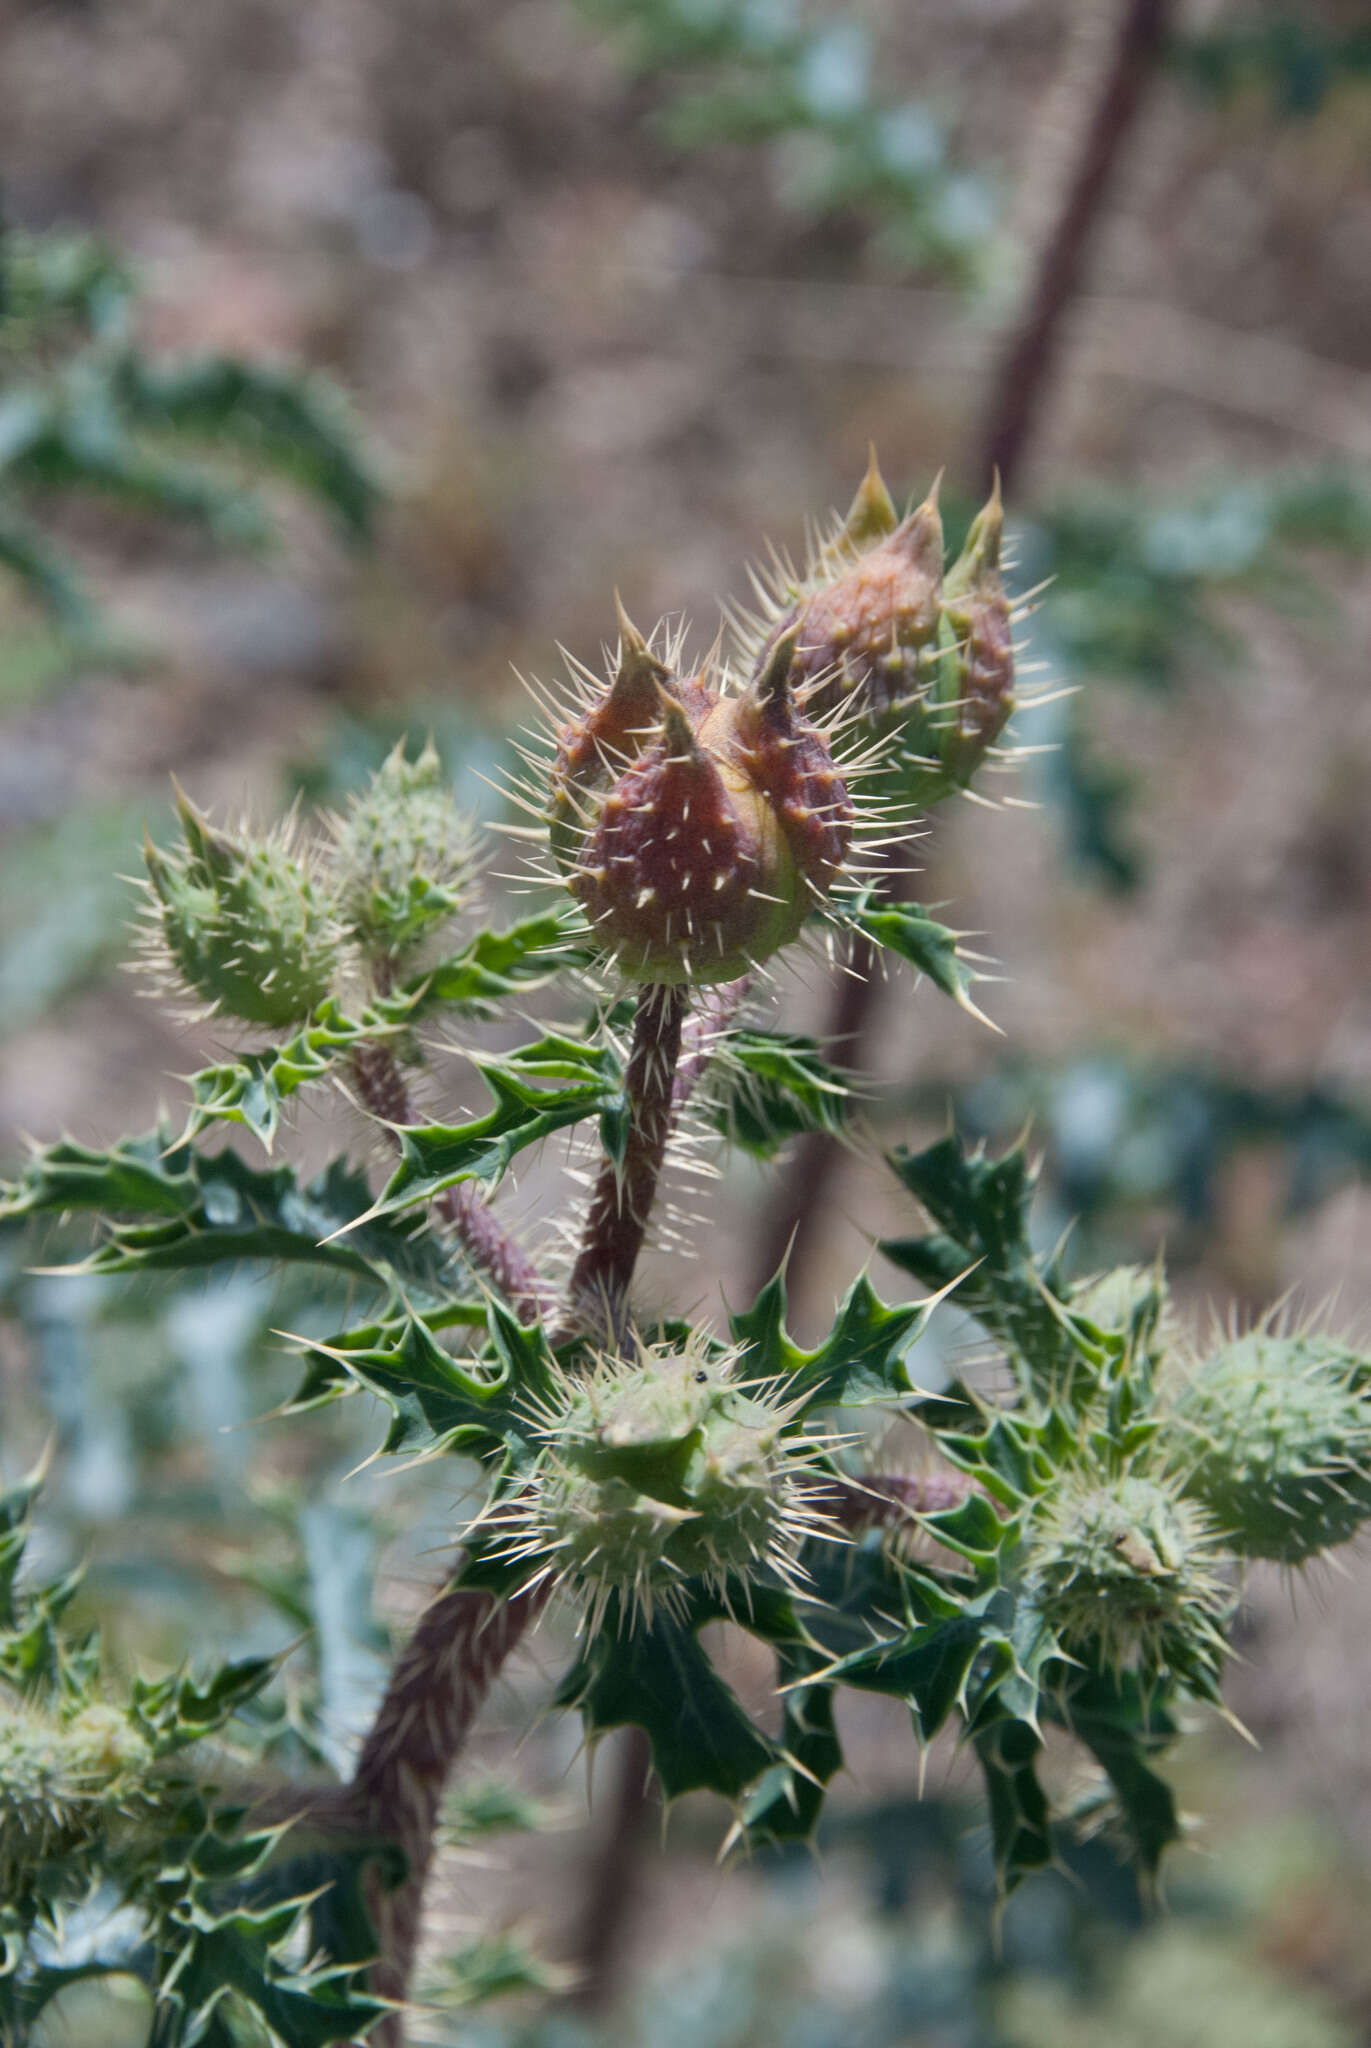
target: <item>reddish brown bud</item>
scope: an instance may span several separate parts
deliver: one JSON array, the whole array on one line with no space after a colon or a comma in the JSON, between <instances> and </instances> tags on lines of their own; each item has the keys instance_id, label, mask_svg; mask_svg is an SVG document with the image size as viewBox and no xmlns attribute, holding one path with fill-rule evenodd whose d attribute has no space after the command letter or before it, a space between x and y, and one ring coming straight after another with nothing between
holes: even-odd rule
<instances>
[{"instance_id":1,"label":"reddish brown bud","mask_svg":"<svg viewBox=\"0 0 1371 2048\"><path fill-rule=\"evenodd\" d=\"M789 679L795 690L809 689L806 707L823 712L857 697L866 713L878 719L926 686L928 657L936 645L941 591L943 546L936 482L925 501L889 531L882 510L891 502L876 474L879 496L869 473L841 530L819 559L818 574L827 576L817 590L793 604L779 630L798 625L798 644Z\"/></svg>"},{"instance_id":2,"label":"reddish brown bud","mask_svg":"<svg viewBox=\"0 0 1371 2048\"><path fill-rule=\"evenodd\" d=\"M560 733L550 810L554 854L601 943L626 975L659 983L708 983L733 979L795 937L810 909L827 895L850 848L854 809L820 731L798 712L787 679L795 641L785 635L754 685L741 696L722 695L712 672L665 682L662 664L655 664L651 684L655 700L649 727L636 700L615 761L604 738L624 693L624 663L604 700Z\"/></svg>"}]
</instances>

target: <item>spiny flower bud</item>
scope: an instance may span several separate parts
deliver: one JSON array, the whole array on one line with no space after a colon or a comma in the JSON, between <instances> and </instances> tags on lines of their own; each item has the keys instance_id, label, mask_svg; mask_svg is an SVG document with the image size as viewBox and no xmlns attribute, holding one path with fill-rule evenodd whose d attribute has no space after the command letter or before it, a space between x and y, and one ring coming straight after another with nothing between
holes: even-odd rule
<instances>
[{"instance_id":1,"label":"spiny flower bud","mask_svg":"<svg viewBox=\"0 0 1371 2048\"><path fill-rule=\"evenodd\" d=\"M1351 1538L1371 1515L1371 1362L1332 1339L1313 1333L1283 1334L1263 1326L1223 1346L1200 1364L1178 1397L1167 1431L1181 1433L1175 1458L1185 1492L1208 1509L1236 1554L1294 1565Z\"/></svg>"},{"instance_id":2,"label":"spiny flower bud","mask_svg":"<svg viewBox=\"0 0 1371 2048\"><path fill-rule=\"evenodd\" d=\"M794 640L785 638L745 692L730 696L712 668L692 677L673 675L622 616L620 657L610 689L559 729L545 806L554 859L606 951L630 978L661 984L722 982L734 979L796 937L809 911L827 897L850 852L855 812L825 735L798 711L788 681Z\"/></svg>"},{"instance_id":3,"label":"spiny flower bud","mask_svg":"<svg viewBox=\"0 0 1371 2048\"><path fill-rule=\"evenodd\" d=\"M939 652L935 684L904 729L903 741L907 750L928 755L951 785L964 789L1004 729L1015 708L1012 618L1001 569L1003 513L997 476L991 498L972 522L962 553L946 575L938 630Z\"/></svg>"},{"instance_id":4,"label":"spiny flower bud","mask_svg":"<svg viewBox=\"0 0 1371 2048\"><path fill-rule=\"evenodd\" d=\"M344 931L372 960L393 962L412 951L462 908L475 870L472 826L454 804L431 738L416 760L410 763L401 739L335 830L334 866L338 881L338 913Z\"/></svg>"},{"instance_id":5,"label":"spiny flower bud","mask_svg":"<svg viewBox=\"0 0 1371 2048\"><path fill-rule=\"evenodd\" d=\"M149 1746L122 1711L94 1702L65 1719L51 1718L30 1707L0 1702L0 1898L14 1899L44 1861L85 1857L110 1828L123 1825L142 1802L142 1780L152 1760Z\"/></svg>"},{"instance_id":6,"label":"spiny flower bud","mask_svg":"<svg viewBox=\"0 0 1371 2048\"><path fill-rule=\"evenodd\" d=\"M282 1028L304 1021L329 993L338 963L338 935L330 903L319 890L304 861L292 848L289 829L258 839L215 831L179 788L175 791L185 848L169 854L146 840L144 851L153 898L149 953L156 965L178 977L217 1012L224 1012L253 1024Z\"/></svg>"},{"instance_id":7,"label":"spiny flower bud","mask_svg":"<svg viewBox=\"0 0 1371 2048\"><path fill-rule=\"evenodd\" d=\"M1110 1669L1138 1671L1145 1679L1169 1668L1203 1691L1212 1690L1224 1649L1217 1622L1230 1600L1217 1568L1221 1552L1209 1515L1165 1480L1136 1473L1113 1474L1087 1466L1068 1468L1034 1510L1026 1529L1024 1569L1029 1594L1068 1652L1088 1654Z\"/></svg>"},{"instance_id":8,"label":"spiny flower bud","mask_svg":"<svg viewBox=\"0 0 1371 2048\"><path fill-rule=\"evenodd\" d=\"M505 1555L531 1564L533 1584L547 1577L589 1601L589 1627L598 1628L609 1599L617 1596L622 1612L649 1622L656 1607L678 1607L686 1580L701 1577L722 1592L728 1578L766 1566L792 1581L799 1547L808 1536L835 1534L814 1505L809 1479L829 1440L787 1432L796 1415L766 1384L738 1381L738 1352L711 1352L698 1340L683 1349L639 1343L632 1360L598 1359L587 1376L565 1376L532 1417L543 1448L532 1471L486 1520L506 1537Z\"/></svg>"},{"instance_id":9,"label":"spiny flower bud","mask_svg":"<svg viewBox=\"0 0 1371 2048\"><path fill-rule=\"evenodd\" d=\"M873 454L869 468L846 518L816 553L809 572L782 611L760 658L767 659L780 636L795 628L798 637L790 677L793 688L806 691L806 707L823 713L851 701L865 719L877 724L927 688L930 664L937 652L942 578L943 540L936 481L925 501L899 521Z\"/></svg>"},{"instance_id":10,"label":"spiny flower bud","mask_svg":"<svg viewBox=\"0 0 1371 2048\"><path fill-rule=\"evenodd\" d=\"M757 667L770 659L779 637L793 629L799 634L789 679L808 711L826 714L841 707L870 732L887 741L887 769L903 797L925 806L968 784L1001 735L1015 707L1011 612L999 564L1004 519L998 485L970 528L964 549L944 580L938 485L901 521L873 456L848 515L814 546L802 576L780 560L769 584L754 578L762 601L761 614L736 620L745 659Z\"/></svg>"},{"instance_id":11,"label":"spiny flower bud","mask_svg":"<svg viewBox=\"0 0 1371 2048\"><path fill-rule=\"evenodd\" d=\"M1069 1305L1071 1315L1093 1324L1100 1331L1123 1338L1129 1361L1154 1373L1162 1362L1173 1333L1166 1277L1160 1267L1122 1266L1072 1288Z\"/></svg>"}]
</instances>

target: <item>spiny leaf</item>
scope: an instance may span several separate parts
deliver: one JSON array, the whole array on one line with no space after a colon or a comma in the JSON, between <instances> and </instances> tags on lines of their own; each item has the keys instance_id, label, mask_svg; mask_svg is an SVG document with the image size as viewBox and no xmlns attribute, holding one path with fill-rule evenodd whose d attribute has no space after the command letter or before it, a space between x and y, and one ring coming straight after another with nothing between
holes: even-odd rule
<instances>
[{"instance_id":1,"label":"spiny leaf","mask_svg":"<svg viewBox=\"0 0 1371 2048\"><path fill-rule=\"evenodd\" d=\"M108 1275L139 1270L186 1270L246 1258L312 1263L359 1275L390 1292L399 1287L425 1298L446 1299L466 1288L464 1269L443 1240L416 1223L361 1218L372 1198L364 1176L338 1159L302 1187L290 1166L258 1171L229 1150L209 1157L159 1131L99 1152L65 1141L36 1153L0 1203L0 1217L94 1209L108 1218L153 1217L151 1222L110 1221L105 1239L76 1270Z\"/></svg>"},{"instance_id":2,"label":"spiny leaf","mask_svg":"<svg viewBox=\"0 0 1371 2048\"><path fill-rule=\"evenodd\" d=\"M1150 1767L1146 1757L1174 1741L1180 1731L1171 1708L1155 1689L1145 1696L1135 1676L1090 1671L1074 1674L1071 1684L1062 1690L1055 1718L1060 1719L1089 1748L1109 1777L1142 1881L1153 1884L1165 1849L1181 1838L1182 1829L1172 1788Z\"/></svg>"},{"instance_id":3,"label":"spiny leaf","mask_svg":"<svg viewBox=\"0 0 1371 2048\"><path fill-rule=\"evenodd\" d=\"M1008 1346L1015 1360L1027 1368L1028 1384L1047 1394L1081 1357L1062 1307L1067 1292L1054 1263L1040 1267L1032 1252L1026 1225L1033 1181L1022 1145L993 1162L980 1154L967 1156L957 1137L950 1135L919 1154L899 1150L889 1156L893 1169L941 1228L935 1235L882 1241L881 1251L895 1264L935 1288L955 1285L955 1300Z\"/></svg>"},{"instance_id":4,"label":"spiny leaf","mask_svg":"<svg viewBox=\"0 0 1371 2048\"><path fill-rule=\"evenodd\" d=\"M565 1992L575 1980L575 1971L541 1958L517 1930L487 1933L465 1944L443 1959L441 1985L437 2002L442 2008L465 2010L498 1997L531 1992L543 1994Z\"/></svg>"},{"instance_id":5,"label":"spiny leaf","mask_svg":"<svg viewBox=\"0 0 1371 2048\"><path fill-rule=\"evenodd\" d=\"M738 1700L711 1665L695 1636L700 1618L684 1624L659 1610L649 1628L627 1628L611 1602L610 1611L559 1688L556 1704L580 1708L590 1740L610 1728L632 1723L648 1734L655 1769L668 1802L690 1791L705 1789L735 1802L775 1764L784 1762L775 1744L752 1723Z\"/></svg>"},{"instance_id":6,"label":"spiny leaf","mask_svg":"<svg viewBox=\"0 0 1371 2048\"><path fill-rule=\"evenodd\" d=\"M360 2038L385 2009L361 1987L367 1955L332 1958L316 1953L304 1964L291 1960L300 1933L311 1920L314 1901L309 1895L280 1899L252 1882L274 1853L282 1831L238 1831L232 1814L211 1815L176 1874L186 1888L166 1912L159 1934L155 1984L158 2000L157 2043L172 2048L197 2048L216 2039L215 2028L225 2010L239 2005L274 2038L298 2048L327 2048L327 2044ZM350 1875L348 1861L339 1858L339 1878ZM220 2033L225 2045L236 2037L232 2030Z\"/></svg>"},{"instance_id":7,"label":"spiny leaf","mask_svg":"<svg viewBox=\"0 0 1371 2048\"><path fill-rule=\"evenodd\" d=\"M364 1221L395 1214L431 1200L446 1189L475 1178L490 1189L500 1180L516 1153L560 1129L597 1114L612 1105L620 1085L619 1063L610 1048L551 1034L502 1058L484 1058L474 1062L495 1102L493 1110L464 1124L398 1127L402 1161Z\"/></svg>"},{"instance_id":8,"label":"spiny leaf","mask_svg":"<svg viewBox=\"0 0 1371 2048\"><path fill-rule=\"evenodd\" d=\"M226 1661L200 1682L189 1672L179 1672L158 1680L135 1678L130 1699L130 1714L160 1756L167 1756L219 1729L243 1705L260 1693L280 1667L280 1657L259 1656Z\"/></svg>"},{"instance_id":9,"label":"spiny leaf","mask_svg":"<svg viewBox=\"0 0 1371 2048\"><path fill-rule=\"evenodd\" d=\"M1042 1747L1040 1735L1026 1723L1003 1714L983 1724L972 1739L984 1774L990 1813L992 1843L997 1884L1002 1896L1011 1893L1024 1877L1051 1864L1053 1857L1048 1806L1036 1776L1036 1761Z\"/></svg>"},{"instance_id":10,"label":"spiny leaf","mask_svg":"<svg viewBox=\"0 0 1371 2048\"><path fill-rule=\"evenodd\" d=\"M843 1658L823 1673L826 1679L899 1698L909 1706L920 1741L929 1742L954 1710L965 1705L971 1671L990 1646L1004 1644L1004 1625L1012 1609L1011 1597L1000 1588L965 1598L921 1581L910 1627ZM1001 1660L1005 1670L1012 1660Z\"/></svg>"},{"instance_id":11,"label":"spiny leaf","mask_svg":"<svg viewBox=\"0 0 1371 2048\"><path fill-rule=\"evenodd\" d=\"M715 1069L711 1121L725 1137L757 1157L770 1158L789 1137L815 1131L840 1132L852 1116L851 1082L843 1071L823 1059L817 1040L800 1035L739 1029L729 1034Z\"/></svg>"},{"instance_id":12,"label":"spiny leaf","mask_svg":"<svg viewBox=\"0 0 1371 2048\"><path fill-rule=\"evenodd\" d=\"M346 1018L332 999L321 1005L311 1022L278 1046L245 1054L233 1062L210 1066L191 1076L192 1105L182 1137L184 1143L192 1140L215 1120L244 1124L269 1152L278 1129L283 1103L301 1087L328 1077L340 1056L362 1042L394 1035L400 1028L370 1013L357 1020Z\"/></svg>"},{"instance_id":13,"label":"spiny leaf","mask_svg":"<svg viewBox=\"0 0 1371 2048\"><path fill-rule=\"evenodd\" d=\"M823 1682L804 1683L800 1659L783 1653L778 1664L778 1683L786 1689L780 1747L784 1755L763 1774L744 1800L740 1816L748 1842L754 1846L809 1840L821 1815L828 1784L843 1766L843 1755L834 1719L834 1686Z\"/></svg>"},{"instance_id":14,"label":"spiny leaf","mask_svg":"<svg viewBox=\"0 0 1371 2048\"><path fill-rule=\"evenodd\" d=\"M478 1360L458 1360L437 1341L434 1326L457 1319L450 1314L427 1319L410 1314L306 1347L307 1372L291 1408L295 1413L336 1397L351 1383L368 1388L386 1403L392 1418L383 1449L386 1453L499 1448L511 1432L521 1440L528 1430L518 1405L521 1398L545 1390L546 1354L535 1332L525 1332L497 1301L480 1313L493 1332L492 1355ZM529 1343L516 1350L511 1341L514 1332ZM462 1320L474 1320L473 1311L463 1311Z\"/></svg>"},{"instance_id":15,"label":"spiny leaf","mask_svg":"<svg viewBox=\"0 0 1371 2048\"><path fill-rule=\"evenodd\" d=\"M883 904L869 888L854 903L844 906L843 921L854 925L877 947L890 950L914 966L964 1010L979 1021L997 1029L972 1000L970 992L976 983L987 978L961 949L961 936L938 922L915 904Z\"/></svg>"},{"instance_id":16,"label":"spiny leaf","mask_svg":"<svg viewBox=\"0 0 1371 2048\"><path fill-rule=\"evenodd\" d=\"M188 1152L173 1147L169 1131L161 1128L137 1138L124 1139L106 1150L93 1150L68 1139L33 1151L17 1182L0 1183L0 1221L43 1213L91 1209L114 1215L183 1215L187 1207Z\"/></svg>"},{"instance_id":17,"label":"spiny leaf","mask_svg":"<svg viewBox=\"0 0 1371 2048\"><path fill-rule=\"evenodd\" d=\"M796 1345L785 1327L786 1290L782 1271L764 1288L751 1309L730 1318L735 1340L751 1347L745 1366L750 1377L782 1376L788 1383L788 1392L805 1398L807 1405L858 1405L907 1395L914 1390L905 1355L926 1324L934 1304L926 1302L891 1307L882 1302L863 1272L844 1296L829 1336L811 1352Z\"/></svg>"},{"instance_id":18,"label":"spiny leaf","mask_svg":"<svg viewBox=\"0 0 1371 2048\"><path fill-rule=\"evenodd\" d=\"M321 1005L307 1024L282 1043L203 1070L191 1078L193 1104L184 1137L189 1140L213 1120L242 1122L270 1149L285 1101L301 1087L328 1078L351 1050L364 1043L395 1037L440 1007L459 1015L478 1015L511 995L547 979L568 959L564 924L557 915L543 913L503 931L483 930L461 949L350 1018L332 998Z\"/></svg>"}]
</instances>

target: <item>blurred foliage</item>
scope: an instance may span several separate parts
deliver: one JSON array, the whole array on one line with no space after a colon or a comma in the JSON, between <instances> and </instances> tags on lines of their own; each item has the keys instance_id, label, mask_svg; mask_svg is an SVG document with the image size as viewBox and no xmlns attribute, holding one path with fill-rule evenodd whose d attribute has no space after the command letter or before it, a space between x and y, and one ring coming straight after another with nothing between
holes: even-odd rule
<instances>
[{"instance_id":1,"label":"blurred foliage","mask_svg":"<svg viewBox=\"0 0 1371 2048\"><path fill-rule=\"evenodd\" d=\"M931 268L972 280L983 264L997 206L987 173L959 168L951 160L946 125L923 99L893 100L882 92L870 29L852 16L828 13L811 22L795 0L577 0L582 12L617 36L633 69L659 82L666 94L656 127L675 146L694 149L732 143L764 145L781 198L811 218L869 215L876 252L897 268Z\"/></svg>"},{"instance_id":2,"label":"blurred foliage","mask_svg":"<svg viewBox=\"0 0 1371 2048\"><path fill-rule=\"evenodd\" d=\"M1117 1054L1094 1053L1059 1067L1031 1068L1011 1059L957 1095L958 1122L970 1134L1001 1143L1030 1121L1042 1144L1063 1216L1078 1217L1086 1260L1137 1244L1140 1224L1161 1209L1167 1220L1169 1254L1182 1263L1202 1256L1211 1238L1222 1172L1239 1150L1260 1145L1278 1148L1282 1207L1288 1217L1306 1213L1353 1179L1371 1180L1371 1112L1362 1101L1314 1083L1261 1087L1211 1064L1144 1062L1122 1049ZM948 1091L923 1077L904 1104L943 1113Z\"/></svg>"},{"instance_id":3,"label":"blurred foliage","mask_svg":"<svg viewBox=\"0 0 1371 2048\"><path fill-rule=\"evenodd\" d=\"M1307 11L1271 6L1261 15L1222 21L1209 28L1179 34L1172 42L1172 59L1180 75L1199 91L1221 103L1256 94L1273 102L1276 113L1285 118L1307 118L1318 114L1339 85L1371 80L1371 29L1362 23L1339 31L1312 19Z\"/></svg>"},{"instance_id":4,"label":"blurred foliage","mask_svg":"<svg viewBox=\"0 0 1371 2048\"><path fill-rule=\"evenodd\" d=\"M1166 1918L1151 1919L1102 1838L1063 1846L1061 1865L992 1918L990 1870L965 1802L944 1789L918 1801L897 1797L862 1802L823 1823L818 1839L822 1863L798 1851L767 1858L768 1895L757 1903L749 1930L652 1966L620 2012L600 2023L567 2016L473 2020L462 2033L436 2036L462 2048L977 2048L1059 2048L1059 2044L1182 2042L1189 2048L1225 2048L1250 2040L1291 2048L1348 2048L1361 2036L1328 1992L1293 1980L1259 1953L1264 1936L1279 1938L1283 1907L1320 1907L1320 1873L1350 1882L1327 1841L1277 1832L1187 1863L1170 1887Z\"/></svg>"},{"instance_id":5,"label":"blurred foliage","mask_svg":"<svg viewBox=\"0 0 1371 2048\"><path fill-rule=\"evenodd\" d=\"M1219 479L1175 497L1099 485L1077 488L1036 512L1020 530L1019 574L1025 586L1047 585L1028 632L1029 650L1064 685L1114 679L1157 691L1180 690L1200 669L1237 671L1244 653L1244 630L1223 614L1226 601L1239 598L1284 611L1315 633L1332 633L1339 617L1336 582L1323 564L1328 556L1364 561L1371 552L1371 478L1364 470L1328 466ZM1072 856L1084 873L1116 891L1132 890L1145 879L1142 860L1128 833L1128 811L1137 788L1131 770L1093 749L1085 696L1059 700L1035 723L1032 738L1054 745L1042 768L1042 789L1062 809Z\"/></svg>"},{"instance_id":6,"label":"blurred foliage","mask_svg":"<svg viewBox=\"0 0 1371 2048\"><path fill-rule=\"evenodd\" d=\"M223 1777L237 1778L247 1758L207 1749L273 1677L275 1660L261 1656L221 1661L202 1681L183 1669L153 1680L136 1676L122 1698L104 1685L97 1639L65 1622L78 1582L72 1574L49 1583L22 1573L36 1473L0 1499L0 1749L5 1775L0 1811L0 1954L0 2029L6 2041L23 2042L46 2006L73 1983L103 1975L132 1976L146 1984L157 2002L156 2039L170 2048L237 2037L230 2013L305 2047L345 2038L366 2026L378 2010L355 1982L369 1942L355 1889L361 1862L355 1853L341 1852L327 1911L352 1923L324 1966L309 1924L321 1900L276 1859L285 1829L250 1824L243 1803L219 1797Z\"/></svg>"},{"instance_id":7,"label":"blurred foliage","mask_svg":"<svg viewBox=\"0 0 1371 2048\"><path fill-rule=\"evenodd\" d=\"M124 263L95 236L0 229L0 476L5 500L0 519L0 559L48 622L43 636L19 633L0 653L0 697L26 694L51 677L94 660L130 663L137 657L106 633L98 606L74 560L45 530L45 519L67 498L90 494L197 528L221 546L261 547L273 537L274 524L252 476L279 475L324 507L346 538L358 545L370 538L379 492L362 454L360 434L339 392L325 380L296 368L220 355L154 359L138 341L136 284Z\"/></svg>"}]
</instances>

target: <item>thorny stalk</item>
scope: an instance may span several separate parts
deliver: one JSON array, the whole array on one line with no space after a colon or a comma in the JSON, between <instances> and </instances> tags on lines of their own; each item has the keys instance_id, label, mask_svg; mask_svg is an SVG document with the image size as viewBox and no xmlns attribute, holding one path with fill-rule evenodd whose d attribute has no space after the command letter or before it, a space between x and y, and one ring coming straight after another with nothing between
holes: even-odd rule
<instances>
[{"instance_id":1,"label":"thorny stalk","mask_svg":"<svg viewBox=\"0 0 1371 2048\"><path fill-rule=\"evenodd\" d=\"M357 1825L369 1836L400 1848L405 1870L399 1882L387 1888L380 1864L373 1864L368 1883L368 1907L379 1952L371 1973L371 1989L402 2006L409 1992L437 1823L445 1786L493 1681L547 1597L538 1589L506 1601L451 1583L427 1606L398 1659L358 1760L349 1793ZM447 1191L435 1205L477 1269L491 1279L525 1322L534 1322L551 1309L551 1290L520 1246L506 1232L473 1182ZM415 1121L408 1090L391 1048L373 1043L356 1048L350 1064L359 1095L372 1114L393 1125ZM371 2031L376 2048L404 2048L404 2013L397 2009Z\"/></svg>"},{"instance_id":2,"label":"thorny stalk","mask_svg":"<svg viewBox=\"0 0 1371 2048\"><path fill-rule=\"evenodd\" d=\"M433 1853L436 1825L447 1780L498 1671L544 1603L545 1588L501 1600L486 1592L450 1587L426 1608L400 1656L360 1756L350 1790L356 1824L366 1836L398 1846L404 1858L404 1875L388 1888L381 1864L374 1862L368 1876L368 1909L379 1950L371 1973L371 1990L402 2005L408 1995L421 1925L424 1891ZM404 2013L399 2009L378 2022L370 2034L376 2048L404 2048Z\"/></svg>"},{"instance_id":3,"label":"thorny stalk","mask_svg":"<svg viewBox=\"0 0 1371 2048\"><path fill-rule=\"evenodd\" d=\"M370 1976L373 1990L402 2006L408 1994L421 1926L423 1900L443 1791L492 1682L548 1596L546 1587L504 1601L453 1582L429 1604L401 1653L361 1753L349 1793L357 1824L365 1833L401 1849L405 1875L388 1889L379 1864L371 1871L368 1902L380 1954ZM671 1127L711 1056L713 1034L737 1006L743 984L722 986L687 1023L688 992L648 985L640 995L625 1084L628 1112L622 1158L605 1158L593 1193L581 1249L568 1291L567 1320L601 1325L620 1342L626 1333L626 1298L646 1231ZM552 1290L470 1182L441 1197L437 1206L477 1269L489 1276L526 1322L549 1316ZM408 1089L390 1048L373 1044L354 1051L351 1072L361 1100L379 1118L397 1126L415 1120ZM620 1787L626 1829L633 1832L635 1807L644 1803L645 1764L638 1744L632 1761L636 1788ZM397 2009L372 2030L376 2048L404 2048L404 2014ZM601 1929L593 1947L608 1954L613 1932Z\"/></svg>"},{"instance_id":4,"label":"thorny stalk","mask_svg":"<svg viewBox=\"0 0 1371 2048\"><path fill-rule=\"evenodd\" d=\"M581 1246L568 1289L568 1312L574 1324L622 1344L627 1332L627 1295L647 1228L675 1112L675 1087L689 993L685 987L648 983L639 994L629 1061L625 1074L626 1126L620 1156L605 1155L592 1193Z\"/></svg>"}]
</instances>

